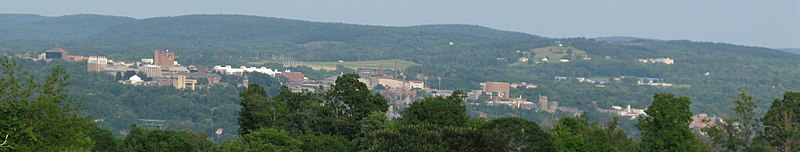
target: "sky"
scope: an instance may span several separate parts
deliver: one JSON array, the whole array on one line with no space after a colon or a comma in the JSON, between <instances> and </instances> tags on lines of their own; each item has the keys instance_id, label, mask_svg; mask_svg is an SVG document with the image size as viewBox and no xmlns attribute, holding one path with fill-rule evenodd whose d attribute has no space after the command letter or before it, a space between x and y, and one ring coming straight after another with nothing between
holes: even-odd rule
<instances>
[{"instance_id":1,"label":"sky","mask_svg":"<svg viewBox=\"0 0 800 152\"><path fill-rule=\"evenodd\" d=\"M718 42L774 48L800 48L800 1L796 0L678 0L658 1L636 0L504 0L498 1L452 0L310 0L274 1L262 0L227 0L223 1L209 0L71 0L0 0L0 13L20 13L53 16L76 14L100 14L143 18L197 14L242 14L304 20L314 21L393 26L404 26L430 24L471 24L509 31L515 31L553 38L582 37L626 36L670 40L685 40Z\"/></svg>"}]
</instances>

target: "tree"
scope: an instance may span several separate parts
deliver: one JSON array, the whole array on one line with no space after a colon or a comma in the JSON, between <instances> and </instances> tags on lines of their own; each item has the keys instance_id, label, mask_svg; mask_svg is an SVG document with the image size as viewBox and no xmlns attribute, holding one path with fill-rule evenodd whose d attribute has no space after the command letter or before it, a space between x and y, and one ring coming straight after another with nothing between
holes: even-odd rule
<instances>
[{"instance_id":1,"label":"tree","mask_svg":"<svg viewBox=\"0 0 800 152\"><path fill-rule=\"evenodd\" d=\"M284 115L288 110L285 103L281 101L272 100L261 86L257 84L249 84L247 88L240 93L240 103L242 106L239 117L239 122L240 126L239 133L241 135L249 133L249 131L266 127L284 129L288 127L288 119Z\"/></svg>"},{"instance_id":2,"label":"tree","mask_svg":"<svg viewBox=\"0 0 800 152\"><path fill-rule=\"evenodd\" d=\"M596 124L589 124L586 117L580 117L576 118L570 117L565 117L560 119L559 123L550 131L553 139L553 142L559 151L565 152L590 151L621 151L609 141L611 141L609 134L603 129Z\"/></svg>"},{"instance_id":3,"label":"tree","mask_svg":"<svg viewBox=\"0 0 800 152\"><path fill-rule=\"evenodd\" d=\"M134 125L133 125L131 130L124 140L125 145L130 149L134 151L183 151L187 152L198 151L211 151L213 147L213 143L207 139L204 135L198 133L194 133L186 131L167 131L155 129L148 129L140 128Z\"/></svg>"},{"instance_id":4,"label":"tree","mask_svg":"<svg viewBox=\"0 0 800 152\"><path fill-rule=\"evenodd\" d=\"M350 143L346 138L340 136L326 135L319 135L319 136L311 134L301 135L300 139L303 143L301 147L302 151L326 152L339 152L352 151Z\"/></svg>"},{"instance_id":5,"label":"tree","mask_svg":"<svg viewBox=\"0 0 800 152\"><path fill-rule=\"evenodd\" d=\"M619 118L619 117L614 116L611 121L609 121L605 128L607 133L609 134L610 139L610 143L612 144L620 150L631 151L637 151L638 147L638 143L635 142L635 141L628 137L624 130L620 127Z\"/></svg>"},{"instance_id":6,"label":"tree","mask_svg":"<svg viewBox=\"0 0 800 152\"><path fill-rule=\"evenodd\" d=\"M356 74L345 74L338 78L332 88L327 94L329 101L332 106L338 106L335 110L348 116L352 116L358 120L365 117L372 112L385 112L388 108L388 104L384 97L378 94L372 95L366 85L358 80L359 76Z\"/></svg>"},{"instance_id":7,"label":"tree","mask_svg":"<svg viewBox=\"0 0 800 152\"><path fill-rule=\"evenodd\" d=\"M358 82L358 74L346 74L337 78L331 90L324 94L325 100L323 100L317 113L325 117L318 122L326 128L321 131L323 132L341 135L348 137L348 139L353 139L353 136L359 132L359 130L357 122L366 117L373 112L386 112L388 105L386 99L379 94L373 95L364 83Z\"/></svg>"},{"instance_id":8,"label":"tree","mask_svg":"<svg viewBox=\"0 0 800 152\"><path fill-rule=\"evenodd\" d=\"M497 138L500 143L489 143L502 148L500 149L493 149L499 151L539 151L541 152L556 151L556 148L550 135L539 128L537 124L533 122L519 118L511 117L506 118L500 118L492 120L486 125L480 128L490 134L492 134L486 138ZM487 139L487 141L495 141L491 139Z\"/></svg>"},{"instance_id":9,"label":"tree","mask_svg":"<svg viewBox=\"0 0 800 152\"><path fill-rule=\"evenodd\" d=\"M223 151L237 152L244 151L301 151L302 141L296 138L292 137L288 131L272 128L261 128L251 131L251 133L239 136L235 141L226 144L222 146Z\"/></svg>"},{"instance_id":10,"label":"tree","mask_svg":"<svg viewBox=\"0 0 800 152\"><path fill-rule=\"evenodd\" d=\"M800 151L800 92L786 92L782 100L777 99L773 101L770 108L761 120L764 126L764 131L760 138L767 144L778 150L785 152L796 151Z\"/></svg>"},{"instance_id":11,"label":"tree","mask_svg":"<svg viewBox=\"0 0 800 152\"><path fill-rule=\"evenodd\" d=\"M738 118L725 119L724 123L714 127L703 129L707 133L713 143L719 148L732 152L741 151L748 148L755 133L755 128L757 128L755 117L756 102L745 92L740 92L734 102L735 106L734 111L738 114Z\"/></svg>"},{"instance_id":12,"label":"tree","mask_svg":"<svg viewBox=\"0 0 800 152\"><path fill-rule=\"evenodd\" d=\"M101 128L95 124L92 124L87 127L85 131L87 135L95 142L95 146L90 150L92 151L113 152L117 152L128 151L122 141L122 140L117 138L108 130Z\"/></svg>"},{"instance_id":13,"label":"tree","mask_svg":"<svg viewBox=\"0 0 800 152\"><path fill-rule=\"evenodd\" d=\"M699 141L689 128L689 124L691 120L692 114L689 108L691 101L686 97L679 97L677 98L670 94L662 93L656 93L652 104L644 112L649 116L640 119L637 126L640 130L642 135L640 146L642 151L652 151L656 152L667 151L700 151Z\"/></svg>"},{"instance_id":14,"label":"tree","mask_svg":"<svg viewBox=\"0 0 800 152\"><path fill-rule=\"evenodd\" d=\"M450 97L432 97L423 99L410 105L402 114L401 121L405 124L426 124L450 126L464 126L468 119L464 103L464 97L465 93L462 91L455 91Z\"/></svg>"},{"instance_id":15,"label":"tree","mask_svg":"<svg viewBox=\"0 0 800 152\"><path fill-rule=\"evenodd\" d=\"M353 144L357 150L367 150L375 147L377 143L375 143L377 136L378 132L384 129L388 126L390 122L386 118L385 113L377 112L373 112L367 117L363 119L358 122L360 128L360 132L355 136L357 137L353 140Z\"/></svg>"},{"instance_id":16,"label":"tree","mask_svg":"<svg viewBox=\"0 0 800 152\"><path fill-rule=\"evenodd\" d=\"M22 76L18 74L21 70L14 60L7 58L1 58L0 63L0 101L0 134L3 138L0 144L0 151L86 151L91 150L95 143L86 134L83 129L90 124L88 117L83 116L78 113L83 106L71 96L67 94L65 89L69 84L66 80L70 77L61 66L55 66L42 84L37 83L34 76Z\"/></svg>"}]
</instances>

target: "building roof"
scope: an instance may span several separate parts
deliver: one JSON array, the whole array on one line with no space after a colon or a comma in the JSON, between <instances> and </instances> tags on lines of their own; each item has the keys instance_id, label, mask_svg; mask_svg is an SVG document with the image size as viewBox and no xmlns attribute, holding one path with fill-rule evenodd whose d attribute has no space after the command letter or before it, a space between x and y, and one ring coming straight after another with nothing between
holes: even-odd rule
<instances>
[{"instance_id":1,"label":"building roof","mask_svg":"<svg viewBox=\"0 0 800 152\"><path fill-rule=\"evenodd\" d=\"M189 73L180 73L175 75L183 75L187 77L188 78L198 78L215 77L219 77L219 75L214 73L206 73L196 72L193 72Z\"/></svg>"}]
</instances>

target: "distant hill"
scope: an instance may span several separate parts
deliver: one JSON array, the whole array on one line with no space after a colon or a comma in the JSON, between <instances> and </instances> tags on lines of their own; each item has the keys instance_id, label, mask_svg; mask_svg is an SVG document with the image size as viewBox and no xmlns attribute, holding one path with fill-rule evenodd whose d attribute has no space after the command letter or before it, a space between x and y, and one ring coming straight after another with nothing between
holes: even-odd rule
<instances>
[{"instance_id":1,"label":"distant hill","mask_svg":"<svg viewBox=\"0 0 800 152\"><path fill-rule=\"evenodd\" d=\"M57 17L47 17L35 15L23 14L0 14L0 34L0 40L53 40L76 39L86 38L92 35L97 34L113 26L132 23L136 19L124 17L98 15L90 15L86 14L61 16Z\"/></svg>"},{"instance_id":2,"label":"distant hill","mask_svg":"<svg viewBox=\"0 0 800 152\"><path fill-rule=\"evenodd\" d=\"M784 48L780 49L775 49L778 50L782 51L796 54L800 54L800 48Z\"/></svg>"},{"instance_id":3,"label":"distant hill","mask_svg":"<svg viewBox=\"0 0 800 152\"><path fill-rule=\"evenodd\" d=\"M609 37L602 37L592 38L600 41L613 42L629 42L639 40L659 41L662 41L660 40L644 38L633 37L619 36L611 36Z\"/></svg>"}]
</instances>

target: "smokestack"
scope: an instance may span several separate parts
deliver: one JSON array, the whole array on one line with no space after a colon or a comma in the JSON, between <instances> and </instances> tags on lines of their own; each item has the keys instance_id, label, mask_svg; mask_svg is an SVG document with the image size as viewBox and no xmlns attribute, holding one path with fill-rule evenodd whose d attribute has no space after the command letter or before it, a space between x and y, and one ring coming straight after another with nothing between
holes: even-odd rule
<instances>
[{"instance_id":1,"label":"smokestack","mask_svg":"<svg viewBox=\"0 0 800 152\"><path fill-rule=\"evenodd\" d=\"M380 61L380 68L379 73L380 71L380 77L383 77L384 76L383 67L383 61Z\"/></svg>"},{"instance_id":2,"label":"smokestack","mask_svg":"<svg viewBox=\"0 0 800 152\"><path fill-rule=\"evenodd\" d=\"M395 79L399 79L399 74L398 76L399 71L398 68L398 64L396 60L395 63Z\"/></svg>"}]
</instances>

